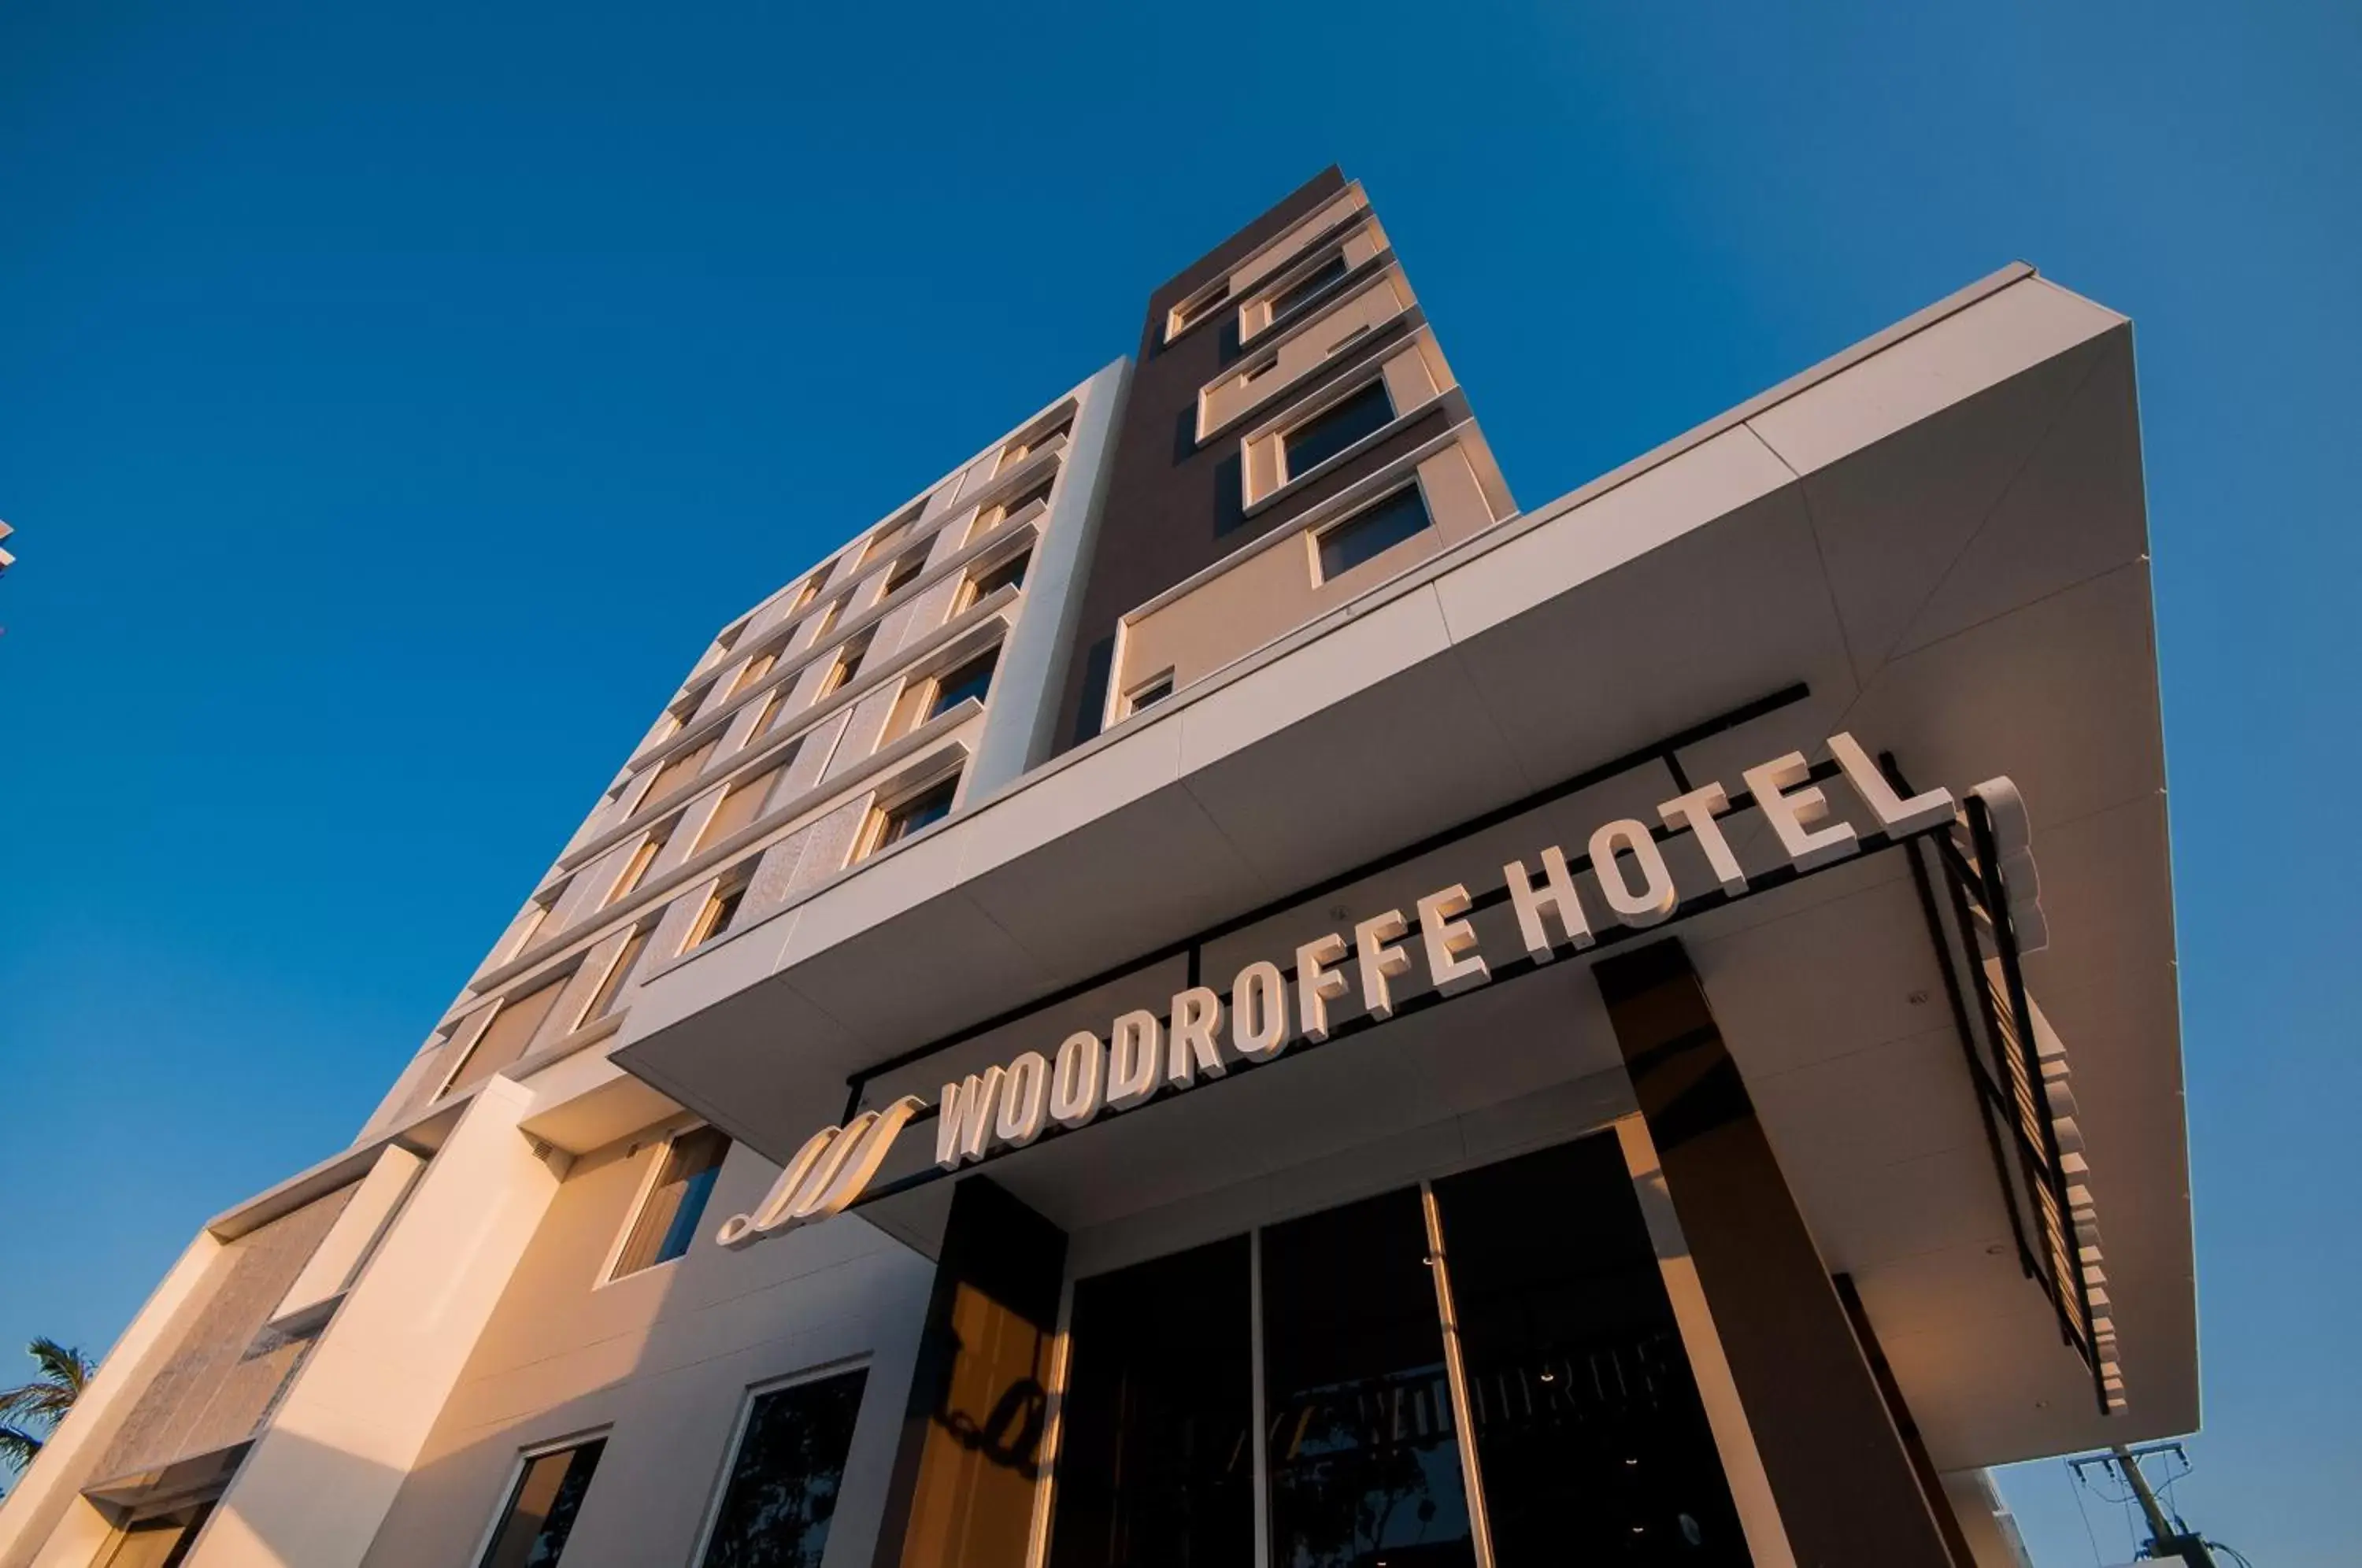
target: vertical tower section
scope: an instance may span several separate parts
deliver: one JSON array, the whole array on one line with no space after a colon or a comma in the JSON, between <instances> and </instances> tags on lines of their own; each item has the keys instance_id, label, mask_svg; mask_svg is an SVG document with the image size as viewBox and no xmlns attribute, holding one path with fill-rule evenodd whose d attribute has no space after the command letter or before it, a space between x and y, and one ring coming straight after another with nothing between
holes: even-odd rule
<instances>
[{"instance_id":1,"label":"vertical tower section","mask_svg":"<svg viewBox=\"0 0 2362 1568\"><path fill-rule=\"evenodd\" d=\"M1130 366L1120 359L1022 422L719 630L382 1103L364 1137L456 1101L497 1073L517 1077L613 1040L641 988L668 968L753 928L871 856L981 801L1051 753L1066 663Z\"/></svg>"},{"instance_id":2,"label":"vertical tower section","mask_svg":"<svg viewBox=\"0 0 2362 1568\"><path fill-rule=\"evenodd\" d=\"M1059 707L1058 748L1080 744L1513 513L1515 505L1383 226L1361 187L1331 166L1153 293L1114 449L1100 540L1076 608L1076 652Z\"/></svg>"}]
</instances>

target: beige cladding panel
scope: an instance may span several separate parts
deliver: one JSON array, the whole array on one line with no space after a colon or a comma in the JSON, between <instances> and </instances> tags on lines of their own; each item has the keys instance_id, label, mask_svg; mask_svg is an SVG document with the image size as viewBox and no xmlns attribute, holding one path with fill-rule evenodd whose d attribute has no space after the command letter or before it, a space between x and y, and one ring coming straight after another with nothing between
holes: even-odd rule
<instances>
[{"instance_id":1,"label":"beige cladding panel","mask_svg":"<svg viewBox=\"0 0 2362 1568\"><path fill-rule=\"evenodd\" d=\"M1244 360L1234 372L1202 392L1199 428L1201 436L1227 425L1398 316L1416 301L1400 270L1389 268L1372 282L1289 336L1269 354Z\"/></svg>"},{"instance_id":2,"label":"beige cladding panel","mask_svg":"<svg viewBox=\"0 0 2362 1568\"><path fill-rule=\"evenodd\" d=\"M1434 526L1334 580L1315 584L1312 549L1300 530L1251 550L1198 586L1138 617L1125 628L1120 690L1127 693L1169 668L1176 690L1326 613L1418 562L1489 526L1496 519L1467 453L1456 444L1422 460L1417 469Z\"/></svg>"},{"instance_id":3,"label":"beige cladding panel","mask_svg":"<svg viewBox=\"0 0 2362 1568\"><path fill-rule=\"evenodd\" d=\"M682 1258L612 1282L603 1278L662 1152L661 1128L579 1160L554 1198L471 1351L365 1562L372 1568L470 1562L526 1446L602 1430L610 1443L567 1552L567 1568L635 1568L645 1563L689 1562L748 1390L782 1376L869 1355L872 1379L831 1538L833 1561L865 1543L881 1503L911 1353L932 1272L925 1261L853 1219L738 1253L701 1244ZM757 1201L776 1170L746 1150L732 1150L707 1209L708 1221Z\"/></svg>"}]
</instances>

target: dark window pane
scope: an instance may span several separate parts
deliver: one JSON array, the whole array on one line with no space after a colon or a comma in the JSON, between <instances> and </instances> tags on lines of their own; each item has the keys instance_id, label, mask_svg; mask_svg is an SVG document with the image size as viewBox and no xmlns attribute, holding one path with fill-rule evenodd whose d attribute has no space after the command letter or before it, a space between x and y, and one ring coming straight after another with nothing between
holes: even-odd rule
<instances>
[{"instance_id":1,"label":"dark window pane","mask_svg":"<svg viewBox=\"0 0 2362 1568\"><path fill-rule=\"evenodd\" d=\"M997 664L999 649L996 647L941 677L929 707L928 718L939 716L971 697L982 702L988 696Z\"/></svg>"},{"instance_id":2,"label":"dark window pane","mask_svg":"<svg viewBox=\"0 0 2362 1568\"><path fill-rule=\"evenodd\" d=\"M1388 425L1395 415L1391 400L1383 381L1376 381L1333 404L1284 436L1286 479L1297 478Z\"/></svg>"},{"instance_id":3,"label":"dark window pane","mask_svg":"<svg viewBox=\"0 0 2362 1568\"><path fill-rule=\"evenodd\" d=\"M704 1126L673 1138L665 1154L663 1168L639 1213L617 1261L614 1278L682 1256L692 1243L713 1185L730 1146L730 1139L717 1129Z\"/></svg>"},{"instance_id":4,"label":"dark window pane","mask_svg":"<svg viewBox=\"0 0 2362 1568\"><path fill-rule=\"evenodd\" d=\"M573 1448L539 1455L528 1461L513 1492L502 1522L481 1562L481 1568L555 1568L559 1561L604 1446L602 1438Z\"/></svg>"},{"instance_id":5,"label":"dark window pane","mask_svg":"<svg viewBox=\"0 0 2362 1568\"><path fill-rule=\"evenodd\" d=\"M1021 586L1030 558L1030 552L1017 556L977 578L974 584L973 598L981 599L1006 587Z\"/></svg>"},{"instance_id":6,"label":"dark window pane","mask_svg":"<svg viewBox=\"0 0 2362 1568\"><path fill-rule=\"evenodd\" d=\"M1474 1559L1419 1194L1408 1188L1271 1228L1262 1237L1269 1514L1273 1568L1369 1568L1381 1559L1403 1568L1470 1568Z\"/></svg>"},{"instance_id":7,"label":"dark window pane","mask_svg":"<svg viewBox=\"0 0 2362 1568\"><path fill-rule=\"evenodd\" d=\"M1323 580L1335 578L1429 527L1429 518L1418 487L1414 484L1396 491L1363 512L1333 527L1319 536L1319 554Z\"/></svg>"},{"instance_id":8,"label":"dark window pane","mask_svg":"<svg viewBox=\"0 0 2362 1568\"><path fill-rule=\"evenodd\" d=\"M1172 677L1168 674L1161 677L1135 691L1130 701L1130 712L1136 713L1170 697L1174 690Z\"/></svg>"},{"instance_id":9,"label":"dark window pane","mask_svg":"<svg viewBox=\"0 0 2362 1568\"><path fill-rule=\"evenodd\" d=\"M1435 1183L1497 1568L1540 1568L1572 1561L1740 1566L1750 1562L1617 1140L1607 1133Z\"/></svg>"},{"instance_id":10,"label":"dark window pane","mask_svg":"<svg viewBox=\"0 0 2362 1568\"><path fill-rule=\"evenodd\" d=\"M854 1371L760 1395L754 1400L702 1562L704 1568L818 1568L828 1536L866 1381L866 1371Z\"/></svg>"},{"instance_id":11,"label":"dark window pane","mask_svg":"<svg viewBox=\"0 0 2362 1568\"><path fill-rule=\"evenodd\" d=\"M955 778L934 787L889 812L876 847L881 849L943 820L949 815L957 787Z\"/></svg>"},{"instance_id":12,"label":"dark window pane","mask_svg":"<svg viewBox=\"0 0 2362 1568\"><path fill-rule=\"evenodd\" d=\"M1324 295L1346 276L1349 269L1342 253L1331 256L1313 271L1273 298L1272 319L1275 323L1297 312Z\"/></svg>"},{"instance_id":13,"label":"dark window pane","mask_svg":"<svg viewBox=\"0 0 2362 1568\"><path fill-rule=\"evenodd\" d=\"M1248 1238L1240 1237L1076 1284L1071 1320L1072 1353L1050 1562L1053 1568L1247 1568L1253 1555L1250 1257Z\"/></svg>"}]
</instances>

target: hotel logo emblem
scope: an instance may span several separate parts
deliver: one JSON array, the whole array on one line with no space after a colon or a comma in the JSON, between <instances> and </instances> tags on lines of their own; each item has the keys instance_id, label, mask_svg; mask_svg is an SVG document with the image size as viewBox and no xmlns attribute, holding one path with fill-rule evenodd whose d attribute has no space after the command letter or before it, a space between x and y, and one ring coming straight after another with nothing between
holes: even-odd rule
<instances>
[{"instance_id":1,"label":"hotel logo emblem","mask_svg":"<svg viewBox=\"0 0 2362 1568\"><path fill-rule=\"evenodd\" d=\"M859 1197L876 1174L903 1126L927 1103L917 1096L905 1096L880 1110L863 1111L843 1126L825 1129L810 1138L785 1167L755 1211L732 1216L720 1229L715 1239L725 1248L738 1249L843 1210Z\"/></svg>"}]
</instances>

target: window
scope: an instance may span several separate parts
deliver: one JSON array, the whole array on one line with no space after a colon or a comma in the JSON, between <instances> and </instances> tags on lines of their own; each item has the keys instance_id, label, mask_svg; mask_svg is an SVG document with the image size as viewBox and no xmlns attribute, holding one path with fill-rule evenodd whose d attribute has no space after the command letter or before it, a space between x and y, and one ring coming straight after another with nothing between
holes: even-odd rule
<instances>
[{"instance_id":1,"label":"window","mask_svg":"<svg viewBox=\"0 0 2362 1568\"><path fill-rule=\"evenodd\" d=\"M950 814L959 781L957 774L890 807L878 809L873 814L867 845L859 858L873 855L946 818Z\"/></svg>"},{"instance_id":2,"label":"window","mask_svg":"<svg viewBox=\"0 0 2362 1568\"><path fill-rule=\"evenodd\" d=\"M666 843L666 834L652 832L644 837L624 864L602 907L612 906L636 889Z\"/></svg>"},{"instance_id":3,"label":"window","mask_svg":"<svg viewBox=\"0 0 2362 1568\"><path fill-rule=\"evenodd\" d=\"M889 570L880 592L880 599L890 597L917 579L924 568L927 552L925 548L916 548L900 557Z\"/></svg>"},{"instance_id":4,"label":"window","mask_svg":"<svg viewBox=\"0 0 2362 1568\"><path fill-rule=\"evenodd\" d=\"M693 1244L715 1181L731 1145L728 1136L707 1125L679 1133L668 1140L659 1156L655 1183L642 1201L609 1276L615 1280L679 1257Z\"/></svg>"},{"instance_id":5,"label":"window","mask_svg":"<svg viewBox=\"0 0 2362 1568\"><path fill-rule=\"evenodd\" d=\"M1319 534L1317 542L1322 580L1331 580L1372 559L1392 547L1414 536L1431 525L1418 486L1414 483L1400 489L1372 506Z\"/></svg>"},{"instance_id":6,"label":"window","mask_svg":"<svg viewBox=\"0 0 2362 1568\"><path fill-rule=\"evenodd\" d=\"M1032 449L1032 445L1021 441L1012 443L1004 449L996 466L995 473L1006 472L1023 461Z\"/></svg>"},{"instance_id":7,"label":"window","mask_svg":"<svg viewBox=\"0 0 2362 1568\"><path fill-rule=\"evenodd\" d=\"M971 698L982 702L988 694L1000 650L998 646L970 659L937 679L926 714L928 721L938 717Z\"/></svg>"},{"instance_id":8,"label":"window","mask_svg":"<svg viewBox=\"0 0 2362 1568\"><path fill-rule=\"evenodd\" d=\"M620 994L646 944L651 927L644 925L632 932L577 1024L578 1028L601 1021L612 1013Z\"/></svg>"},{"instance_id":9,"label":"window","mask_svg":"<svg viewBox=\"0 0 2362 1568\"><path fill-rule=\"evenodd\" d=\"M767 652L747 661L730 687L730 695L734 696L763 679L774 666L776 657L774 653Z\"/></svg>"},{"instance_id":10,"label":"window","mask_svg":"<svg viewBox=\"0 0 2362 1568\"><path fill-rule=\"evenodd\" d=\"M1272 297L1270 304L1272 324L1276 324L1317 301L1344 279L1350 270L1341 251L1332 255L1312 271Z\"/></svg>"},{"instance_id":11,"label":"window","mask_svg":"<svg viewBox=\"0 0 2362 1568\"><path fill-rule=\"evenodd\" d=\"M1395 409L1384 381L1379 379L1331 404L1282 436L1283 469L1282 480L1297 478L1341 454L1392 422Z\"/></svg>"},{"instance_id":12,"label":"window","mask_svg":"<svg viewBox=\"0 0 2362 1568\"><path fill-rule=\"evenodd\" d=\"M823 567L803 582L789 610L788 615L791 617L804 610L819 594L828 569Z\"/></svg>"},{"instance_id":13,"label":"window","mask_svg":"<svg viewBox=\"0 0 2362 1568\"><path fill-rule=\"evenodd\" d=\"M663 765L642 801L644 804L658 801L699 776L718 745L719 735L711 736L696 746L673 757Z\"/></svg>"},{"instance_id":14,"label":"window","mask_svg":"<svg viewBox=\"0 0 2362 1568\"><path fill-rule=\"evenodd\" d=\"M923 498L898 517L874 533L864 547L859 565L865 567L899 543L923 511L925 502Z\"/></svg>"},{"instance_id":15,"label":"window","mask_svg":"<svg viewBox=\"0 0 2362 1568\"><path fill-rule=\"evenodd\" d=\"M1004 589L1022 586L1030 561L1030 551L1013 556L997 566L980 572L970 580L959 606L963 611L977 602Z\"/></svg>"},{"instance_id":16,"label":"window","mask_svg":"<svg viewBox=\"0 0 2362 1568\"><path fill-rule=\"evenodd\" d=\"M847 640L839 652L834 665L820 688L816 700L825 698L847 685L856 678L872 643L872 634L866 631Z\"/></svg>"},{"instance_id":17,"label":"window","mask_svg":"<svg viewBox=\"0 0 2362 1568\"><path fill-rule=\"evenodd\" d=\"M757 819L767 796L778 777L778 768L775 767L730 787L698 835L696 851L721 843L752 824Z\"/></svg>"},{"instance_id":18,"label":"window","mask_svg":"<svg viewBox=\"0 0 2362 1568\"><path fill-rule=\"evenodd\" d=\"M748 875L740 874L725 878L711 891L695 922L682 950L686 953L725 933L742 905L750 879Z\"/></svg>"},{"instance_id":19,"label":"window","mask_svg":"<svg viewBox=\"0 0 2362 1568\"><path fill-rule=\"evenodd\" d=\"M1230 282L1226 279L1174 310L1169 318L1167 338L1176 337L1205 319L1230 298Z\"/></svg>"},{"instance_id":20,"label":"window","mask_svg":"<svg viewBox=\"0 0 2362 1568\"><path fill-rule=\"evenodd\" d=\"M1055 481L1054 472L1002 504L999 510L1003 519L1015 515L1037 502L1046 502L1050 496Z\"/></svg>"},{"instance_id":21,"label":"window","mask_svg":"<svg viewBox=\"0 0 2362 1568\"><path fill-rule=\"evenodd\" d=\"M1174 690L1174 672L1168 669L1138 687L1127 696L1125 706L1126 716L1136 713L1170 697Z\"/></svg>"},{"instance_id":22,"label":"window","mask_svg":"<svg viewBox=\"0 0 2362 1568\"><path fill-rule=\"evenodd\" d=\"M599 1439L527 1457L492 1538L480 1563L480 1568L557 1568L602 1452L605 1439Z\"/></svg>"},{"instance_id":23,"label":"window","mask_svg":"<svg viewBox=\"0 0 2362 1568\"><path fill-rule=\"evenodd\" d=\"M555 1005L572 973L570 969L547 979L534 989L496 1003L493 1017L448 1079L443 1092L447 1095L473 1085L513 1064L523 1055Z\"/></svg>"},{"instance_id":24,"label":"window","mask_svg":"<svg viewBox=\"0 0 2362 1568\"><path fill-rule=\"evenodd\" d=\"M536 899L521 916L515 927L513 938L502 950L499 961L504 963L523 953L540 930L564 889L562 886L543 897Z\"/></svg>"},{"instance_id":25,"label":"window","mask_svg":"<svg viewBox=\"0 0 2362 1568\"><path fill-rule=\"evenodd\" d=\"M841 597L830 604L819 617L812 641L817 641L827 635L834 624L846 602Z\"/></svg>"},{"instance_id":26,"label":"window","mask_svg":"<svg viewBox=\"0 0 2362 1568\"><path fill-rule=\"evenodd\" d=\"M866 1383L866 1370L854 1370L757 1394L750 1406L701 1561L701 1568L819 1568L827 1540Z\"/></svg>"},{"instance_id":27,"label":"window","mask_svg":"<svg viewBox=\"0 0 2362 1568\"><path fill-rule=\"evenodd\" d=\"M748 731L749 743L767 733L778 718L788 692L785 686L774 689L767 694L754 723Z\"/></svg>"},{"instance_id":28,"label":"window","mask_svg":"<svg viewBox=\"0 0 2362 1568\"><path fill-rule=\"evenodd\" d=\"M139 1518L123 1525L116 1549L105 1558L102 1568L180 1568L193 1548L218 1498L208 1498L191 1505L182 1505L158 1514Z\"/></svg>"}]
</instances>

